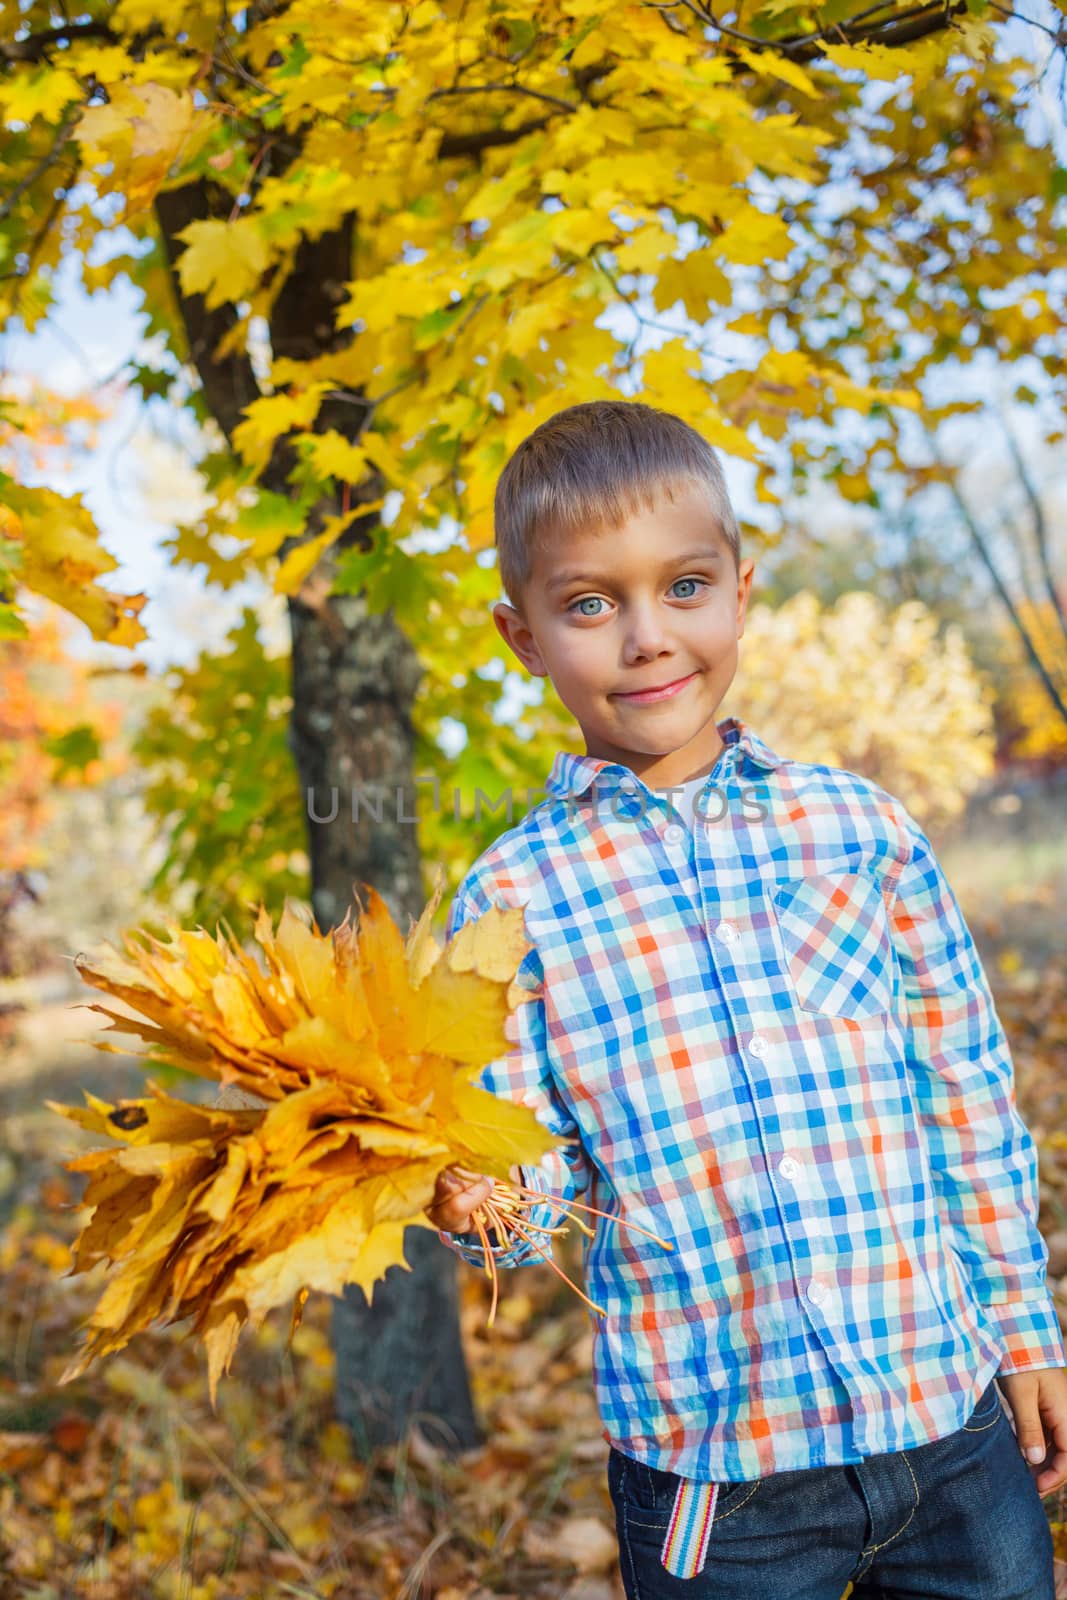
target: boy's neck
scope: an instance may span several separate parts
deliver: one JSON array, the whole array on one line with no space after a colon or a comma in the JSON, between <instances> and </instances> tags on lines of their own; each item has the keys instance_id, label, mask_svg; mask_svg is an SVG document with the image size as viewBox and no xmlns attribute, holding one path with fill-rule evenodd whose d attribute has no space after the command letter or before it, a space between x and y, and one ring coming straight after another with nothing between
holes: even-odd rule
<instances>
[{"instance_id":1,"label":"boy's neck","mask_svg":"<svg viewBox=\"0 0 1067 1600\"><path fill-rule=\"evenodd\" d=\"M706 777L712 770L726 747L715 730L714 749L709 753L682 752L676 751L663 755L651 755L641 752L624 751L590 750L587 745L586 754L625 765L650 789L676 788L698 777Z\"/></svg>"}]
</instances>

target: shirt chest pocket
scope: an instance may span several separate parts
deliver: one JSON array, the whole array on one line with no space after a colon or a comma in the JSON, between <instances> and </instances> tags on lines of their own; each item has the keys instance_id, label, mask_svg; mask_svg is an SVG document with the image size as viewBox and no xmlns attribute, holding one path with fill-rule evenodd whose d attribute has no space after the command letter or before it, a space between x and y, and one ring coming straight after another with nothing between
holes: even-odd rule
<instances>
[{"instance_id":1,"label":"shirt chest pocket","mask_svg":"<svg viewBox=\"0 0 1067 1600\"><path fill-rule=\"evenodd\" d=\"M840 871L781 881L774 887L771 899L788 970L800 1008L821 1014L849 1018L862 1018L886 1013L893 1005L893 950L885 904L878 882L865 872Z\"/></svg>"}]
</instances>

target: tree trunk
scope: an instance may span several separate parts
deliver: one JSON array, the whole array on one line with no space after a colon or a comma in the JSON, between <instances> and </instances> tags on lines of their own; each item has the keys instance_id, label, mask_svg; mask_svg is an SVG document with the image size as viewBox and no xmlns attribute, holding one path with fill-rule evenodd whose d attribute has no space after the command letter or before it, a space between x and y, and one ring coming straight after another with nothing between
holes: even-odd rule
<instances>
[{"instance_id":1,"label":"tree trunk","mask_svg":"<svg viewBox=\"0 0 1067 1600\"><path fill-rule=\"evenodd\" d=\"M337 553L361 544L377 517L361 517L340 537L289 604L292 639L292 709L289 740L307 810L312 900L317 925L323 933L342 921L361 883L374 885L403 930L424 904L418 846L414 818L412 702L421 672L415 654L390 612L370 617L362 596L329 596ZM354 1285L332 1304L338 1415L352 1430L361 1452L399 1441L416 1416L427 1435L446 1450L462 1450L479 1442L458 1322L457 1260L429 1230L411 1229L404 1249L412 1271L394 1265L374 1288L372 1306ZM159 194L156 207L166 259L188 339L188 354L201 379L206 403L228 439L259 391L249 358L239 349L217 362L214 349L237 315L229 303L209 312L201 295L183 295L176 267L176 235L193 219L228 216L233 200L207 179ZM352 333L334 329L334 314L351 272L355 216L347 216L337 229L302 241L270 316L273 355L305 361L348 342ZM367 411L350 397L326 399L315 426L357 438ZM292 452L282 439L263 477L264 486L288 494ZM359 805L353 821L352 794L359 785L390 784L391 796ZM320 531L322 516L339 514L342 506L322 504L309 519L304 536ZM380 497L381 484L360 485L353 503ZM300 540L286 540L281 556Z\"/></svg>"},{"instance_id":2,"label":"tree trunk","mask_svg":"<svg viewBox=\"0 0 1067 1600\"><path fill-rule=\"evenodd\" d=\"M340 924L363 882L375 886L403 932L420 913L424 903L416 829L411 707L421 673L415 652L389 612L368 616L363 596L333 596L315 609L300 596L290 599L293 705L289 735L308 815L313 909L321 931ZM411 1229L404 1244L411 1272L394 1265L374 1287L372 1304L352 1285L332 1305L338 1412L361 1454L399 1440L412 1420L443 1450L462 1450L481 1442L473 1409L459 1327L456 1259L429 1230Z\"/></svg>"}]
</instances>

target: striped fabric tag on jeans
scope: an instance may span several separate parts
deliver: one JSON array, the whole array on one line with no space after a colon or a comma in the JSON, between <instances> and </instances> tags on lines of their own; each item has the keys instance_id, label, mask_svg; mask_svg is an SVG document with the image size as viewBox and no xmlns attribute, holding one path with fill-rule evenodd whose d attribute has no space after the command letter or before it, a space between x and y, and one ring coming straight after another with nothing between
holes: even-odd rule
<instances>
[{"instance_id":1,"label":"striped fabric tag on jeans","mask_svg":"<svg viewBox=\"0 0 1067 1600\"><path fill-rule=\"evenodd\" d=\"M703 1570L712 1526L719 1484L681 1479L676 1494L670 1521L661 1554L661 1564L679 1579L693 1577Z\"/></svg>"}]
</instances>

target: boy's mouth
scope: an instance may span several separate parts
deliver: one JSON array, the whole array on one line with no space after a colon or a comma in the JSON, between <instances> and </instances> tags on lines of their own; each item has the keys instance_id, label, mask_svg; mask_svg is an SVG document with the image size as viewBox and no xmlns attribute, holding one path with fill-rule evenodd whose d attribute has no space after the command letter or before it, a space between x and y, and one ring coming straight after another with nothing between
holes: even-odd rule
<instances>
[{"instance_id":1,"label":"boy's mouth","mask_svg":"<svg viewBox=\"0 0 1067 1600\"><path fill-rule=\"evenodd\" d=\"M694 671L684 677L673 680L663 685L655 686L645 690L628 692L619 692L614 697L635 704L650 703L670 697L679 692L682 687L696 675Z\"/></svg>"}]
</instances>

